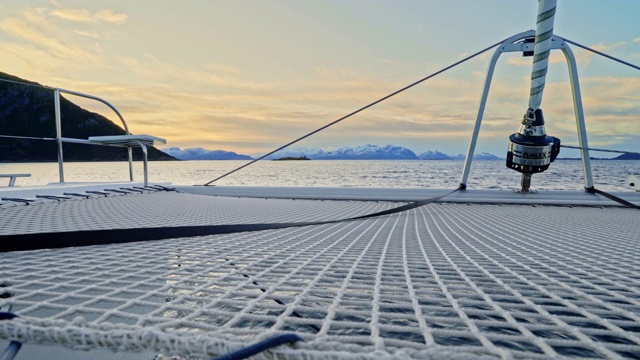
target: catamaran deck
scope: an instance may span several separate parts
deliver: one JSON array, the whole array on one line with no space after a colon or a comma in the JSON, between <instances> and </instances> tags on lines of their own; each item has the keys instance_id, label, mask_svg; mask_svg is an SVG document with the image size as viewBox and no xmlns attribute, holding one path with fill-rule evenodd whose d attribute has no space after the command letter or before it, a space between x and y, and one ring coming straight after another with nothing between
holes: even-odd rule
<instances>
[{"instance_id":1,"label":"catamaran deck","mask_svg":"<svg viewBox=\"0 0 640 360\"><path fill-rule=\"evenodd\" d=\"M594 194L580 194L570 202L569 195L548 197L553 204L544 204L545 191L530 197L508 191L491 193L492 205L486 192L465 191L452 194L440 201L395 214L350 221L299 225L255 231L241 227L217 234L115 244L4 252L0 264L0 310L16 313L20 317L0 322L0 338L18 340L28 344L56 344L77 349L108 349L114 351L150 351L187 356L210 356L225 353L277 334L296 333L305 340L261 353L262 357L293 358L389 358L460 357L547 358L551 357L640 358L640 217L638 211L617 206ZM401 206L403 202L447 193L442 191L362 189L306 189L307 199L284 199L296 195L296 189L244 188L244 197L239 197L242 188L215 187L210 190L227 196L214 196L162 191L83 193L88 196L26 203L4 200L0 206L0 247L9 246L7 240L32 242L45 232L87 238L102 231L121 230L113 236L126 236L128 230L162 233L159 229L251 224L293 224L343 219ZM345 197L347 191L355 200L329 200Z\"/></svg>"}]
</instances>

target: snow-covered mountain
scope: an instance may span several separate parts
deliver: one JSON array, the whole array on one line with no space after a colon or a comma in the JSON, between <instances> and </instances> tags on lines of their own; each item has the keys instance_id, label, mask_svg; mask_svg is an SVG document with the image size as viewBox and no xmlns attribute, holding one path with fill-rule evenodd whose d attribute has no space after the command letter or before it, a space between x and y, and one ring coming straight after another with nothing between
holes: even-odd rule
<instances>
[{"instance_id":1,"label":"snow-covered mountain","mask_svg":"<svg viewBox=\"0 0 640 360\"><path fill-rule=\"evenodd\" d=\"M429 150L418 155L419 158L423 160L447 160L452 158L448 155L443 153L436 150Z\"/></svg>"},{"instance_id":2,"label":"snow-covered mountain","mask_svg":"<svg viewBox=\"0 0 640 360\"><path fill-rule=\"evenodd\" d=\"M270 160L291 157L293 158L306 157L313 160L420 160L463 160L465 155L459 155L451 156L436 150L431 150L424 152L419 155L404 146L390 145L382 146L371 144L344 147L334 150L324 150L320 148L298 147L287 148L277 152L264 159ZM190 148L182 150L176 147L162 149L166 153L182 160L249 160L260 157L262 154L244 155L221 150L208 150L201 148ZM501 158L489 153L483 152L475 154L474 159L483 160L497 160Z\"/></svg>"},{"instance_id":3,"label":"snow-covered mountain","mask_svg":"<svg viewBox=\"0 0 640 360\"><path fill-rule=\"evenodd\" d=\"M417 160L418 158L414 152L407 148L402 146L390 145L382 146L369 144L352 147L342 147L336 150L325 150L318 148L295 147L290 149L284 149L267 157L266 159L277 159L287 157L300 157L305 156L310 159L315 160L408 160ZM259 158L260 153L253 156Z\"/></svg>"},{"instance_id":4,"label":"snow-covered mountain","mask_svg":"<svg viewBox=\"0 0 640 360\"><path fill-rule=\"evenodd\" d=\"M201 148L189 148L182 150L176 147L172 147L170 148L162 149L162 151L181 160L249 160L253 159L249 156L221 150L209 150Z\"/></svg>"},{"instance_id":5,"label":"snow-covered mountain","mask_svg":"<svg viewBox=\"0 0 640 360\"><path fill-rule=\"evenodd\" d=\"M493 154L486 152L480 152L482 153L474 154L474 159L477 160L501 160L503 159Z\"/></svg>"},{"instance_id":6,"label":"snow-covered mountain","mask_svg":"<svg viewBox=\"0 0 640 360\"><path fill-rule=\"evenodd\" d=\"M267 160L271 160L289 157L294 158L299 158L305 156L310 159L318 159L324 155L325 151L319 148L297 147L291 147L279 151L265 158ZM257 158L263 155L264 153L259 154L253 154L252 157Z\"/></svg>"},{"instance_id":7,"label":"snow-covered mountain","mask_svg":"<svg viewBox=\"0 0 640 360\"><path fill-rule=\"evenodd\" d=\"M501 158L493 154L486 152L481 152L479 153L475 153L473 157L474 160L503 160L503 158ZM455 156L451 156L452 161L453 160L464 160L466 155L462 154L459 154Z\"/></svg>"},{"instance_id":8,"label":"snow-covered mountain","mask_svg":"<svg viewBox=\"0 0 640 360\"><path fill-rule=\"evenodd\" d=\"M382 147L378 145L368 144L354 147L343 147L336 150L326 152L320 157L317 159L332 160L376 160L380 159L391 160L417 160L418 158L416 154L411 150L403 146L389 145Z\"/></svg>"}]
</instances>

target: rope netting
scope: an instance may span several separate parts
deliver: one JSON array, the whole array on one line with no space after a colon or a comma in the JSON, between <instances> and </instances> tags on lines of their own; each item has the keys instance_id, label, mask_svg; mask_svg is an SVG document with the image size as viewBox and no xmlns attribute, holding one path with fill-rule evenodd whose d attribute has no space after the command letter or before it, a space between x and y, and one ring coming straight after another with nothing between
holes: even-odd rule
<instances>
[{"instance_id":1,"label":"rope netting","mask_svg":"<svg viewBox=\"0 0 640 360\"><path fill-rule=\"evenodd\" d=\"M640 225L637 210L618 208L460 204L431 204L403 213L350 222L241 233L122 244L4 253L0 265L2 291L10 296L0 297L0 309L14 312L20 317L0 322L0 337L25 343L56 344L82 349L106 348L115 351L149 350L187 356L210 356L225 353L274 335L295 333L306 341L268 351L260 356L284 358L347 358L502 357L531 358L568 357L619 358L640 356ZM398 205L388 203L217 198L165 193L139 195L158 199L166 197L179 206L176 196L182 196L188 204L208 203L215 211L259 215L266 207L283 216L340 216L338 208L360 209L360 213ZM188 215L173 210L173 216L205 222L223 214L201 214L196 205ZM515 228L524 219L536 219L546 230L528 233ZM137 196L115 197L45 204L41 208L132 198ZM162 209L149 210L160 222Z\"/></svg>"},{"instance_id":2,"label":"rope netting","mask_svg":"<svg viewBox=\"0 0 640 360\"><path fill-rule=\"evenodd\" d=\"M246 198L218 198L174 192L161 192L141 194L130 194L99 192L93 192L88 200L79 196L73 200L59 201L43 199L31 201L29 206L19 202L1 203L0 235L38 233L123 228L187 226L226 224L328 221L369 214L399 206L391 202L359 201L315 201L276 199L269 200Z\"/></svg>"}]
</instances>

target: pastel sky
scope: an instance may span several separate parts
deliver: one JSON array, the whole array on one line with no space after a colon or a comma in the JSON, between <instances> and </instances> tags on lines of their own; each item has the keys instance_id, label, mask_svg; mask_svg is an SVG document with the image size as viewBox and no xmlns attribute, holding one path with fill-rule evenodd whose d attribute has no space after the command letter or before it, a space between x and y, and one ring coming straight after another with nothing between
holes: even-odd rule
<instances>
[{"instance_id":1,"label":"pastel sky","mask_svg":"<svg viewBox=\"0 0 640 360\"><path fill-rule=\"evenodd\" d=\"M66 0L3 0L0 4L0 37L1 71L47 85L89 93L105 98L119 108L134 133L145 133L166 138L170 146L220 149L249 154L266 152L481 49L521 31L534 28L537 0L371 1L270 1ZM434 149L453 154L465 152L475 118L490 52L391 99L299 144L308 147L334 148L368 143L404 145L417 152ZM590 146L640 151L640 72L574 47L578 59ZM640 1L559 0L554 33L640 65ZM516 131L527 105L531 59L512 54L501 57L490 93L478 149L505 156L508 135ZM559 53L552 55L543 103L548 133L561 138L565 144L577 144L573 107L564 57ZM74 102L115 119L106 108L70 98Z\"/></svg>"}]
</instances>

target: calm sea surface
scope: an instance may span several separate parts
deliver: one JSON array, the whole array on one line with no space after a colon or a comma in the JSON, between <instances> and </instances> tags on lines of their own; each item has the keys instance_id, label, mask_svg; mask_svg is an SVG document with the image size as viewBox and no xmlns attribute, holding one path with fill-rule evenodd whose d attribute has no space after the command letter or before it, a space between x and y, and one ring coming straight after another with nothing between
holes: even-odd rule
<instances>
[{"instance_id":1,"label":"calm sea surface","mask_svg":"<svg viewBox=\"0 0 640 360\"><path fill-rule=\"evenodd\" d=\"M330 161L313 160L309 161L260 161L217 182L218 185L267 186L307 186L429 188L455 188L459 184L463 162L448 160L430 161L372 160ZM203 184L247 162L245 161L181 161L177 162L149 162L149 178L151 182L167 181L174 184L185 185ZM469 188L488 189L514 189L520 187L520 174L506 168L503 161L477 161L473 163L468 184ZM70 162L65 164L65 180L69 182L128 181L128 164L124 162ZM547 172L533 176L532 189L544 190L565 189L583 189L584 185L581 161L560 160L553 163ZM616 191L631 191L626 182L628 173L640 174L640 161L615 161L595 160L591 162L595 187L603 190ZM18 178L16 185L40 185L58 181L58 163L0 163L0 173L32 173L32 178ZM136 180L142 180L142 162L135 162L134 168Z\"/></svg>"}]
</instances>

